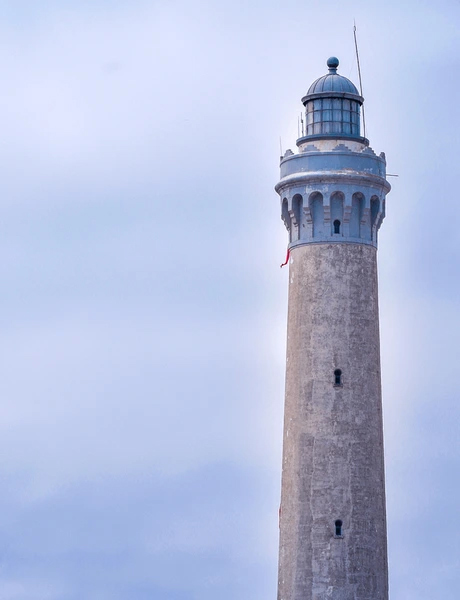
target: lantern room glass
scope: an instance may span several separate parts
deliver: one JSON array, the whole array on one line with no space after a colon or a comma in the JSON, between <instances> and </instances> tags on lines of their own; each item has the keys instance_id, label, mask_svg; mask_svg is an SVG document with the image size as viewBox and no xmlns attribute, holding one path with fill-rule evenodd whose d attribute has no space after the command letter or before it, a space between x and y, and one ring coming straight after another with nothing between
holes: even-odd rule
<instances>
[{"instance_id":1,"label":"lantern room glass","mask_svg":"<svg viewBox=\"0 0 460 600\"><path fill-rule=\"evenodd\" d=\"M319 98L307 102L306 107L306 136L323 134L328 135L339 134L354 137L360 137L360 105L357 101L341 98Z\"/></svg>"}]
</instances>

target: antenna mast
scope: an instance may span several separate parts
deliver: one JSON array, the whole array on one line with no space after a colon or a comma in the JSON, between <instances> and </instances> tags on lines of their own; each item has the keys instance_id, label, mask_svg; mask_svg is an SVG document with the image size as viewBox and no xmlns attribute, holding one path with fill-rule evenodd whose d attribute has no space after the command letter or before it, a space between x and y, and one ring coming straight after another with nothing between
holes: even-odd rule
<instances>
[{"instance_id":1,"label":"antenna mast","mask_svg":"<svg viewBox=\"0 0 460 600\"><path fill-rule=\"evenodd\" d=\"M358 75L359 75L360 93L362 97L363 95L362 81L361 72L359 58L358 45L357 41L357 37L356 30L357 32L356 23L354 20L354 38L357 61ZM363 137L366 137L366 129L365 118L364 105L362 105L363 123Z\"/></svg>"}]
</instances>

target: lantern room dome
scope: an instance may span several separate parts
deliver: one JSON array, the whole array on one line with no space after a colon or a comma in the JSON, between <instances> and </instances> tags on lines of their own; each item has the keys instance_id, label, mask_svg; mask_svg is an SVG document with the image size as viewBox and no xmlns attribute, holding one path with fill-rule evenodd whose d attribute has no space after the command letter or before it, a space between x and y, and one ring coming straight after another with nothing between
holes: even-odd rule
<instances>
[{"instance_id":1,"label":"lantern room dome","mask_svg":"<svg viewBox=\"0 0 460 600\"><path fill-rule=\"evenodd\" d=\"M360 95L355 85L347 78L336 73L340 61L335 57L330 57L327 62L329 73L319 78L312 83L306 95L307 96L314 94L332 93L336 92L340 94L345 93L360 96Z\"/></svg>"}]
</instances>

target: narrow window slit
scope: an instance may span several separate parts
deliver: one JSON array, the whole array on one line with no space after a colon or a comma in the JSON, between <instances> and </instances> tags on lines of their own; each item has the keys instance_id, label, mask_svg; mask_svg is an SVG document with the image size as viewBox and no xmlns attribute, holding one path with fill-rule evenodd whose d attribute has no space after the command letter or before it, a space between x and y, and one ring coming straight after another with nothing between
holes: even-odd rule
<instances>
[{"instance_id":1,"label":"narrow window slit","mask_svg":"<svg viewBox=\"0 0 460 600\"><path fill-rule=\"evenodd\" d=\"M342 537L343 535L342 527L343 525L342 520L336 520L335 523L335 536L338 537Z\"/></svg>"},{"instance_id":2,"label":"narrow window slit","mask_svg":"<svg viewBox=\"0 0 460 600\"><path fill-rule=\"evenodd\" d=\"M342 380L342 372L340 369L336 369L334 372L334 381L335 381L334 385L337 386L341 386L343 385Z\"/></svg>"},{"instance_id":3,"label":"narrow window slit","mask_svg":"<svg viewBox=\"0 0 460 600\"><path fill-rule=\"evenodd\" d=\"M340 220L336 219L333 223L334 227L334 234L340 234L340 227L341 223Z\"/></svg>"}]
</instances>

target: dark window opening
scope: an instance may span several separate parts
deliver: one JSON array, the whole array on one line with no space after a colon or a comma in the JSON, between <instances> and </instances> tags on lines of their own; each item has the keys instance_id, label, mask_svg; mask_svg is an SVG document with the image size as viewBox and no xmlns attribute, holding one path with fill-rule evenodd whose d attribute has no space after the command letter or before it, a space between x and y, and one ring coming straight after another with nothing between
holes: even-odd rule
<instances>
[{"instance_id":1,"label":"dark window opening","mask_svg":"<svg viewBox=\"0 0 460 600\"><path fill-rule=\"evenodd\" d=\"M342 528L343 524L341 520L336 520L335 523L335 536L338 537L342 537L343 533L342 532Z\"/></svg>"},{"instance_id":2,"label":"dark window opening","mask_svg":"<svg viewBox=\"0 0 460 600\"><path fill-rule=\"evenodd\" d=\"M340 386L342 385L342 371L339 369L338 369L334 371L334 374L335 384L333 385Z\"/></svg>"},{"instance_id":3,"label":"dark window opening","mask_svg":"<svg viewBox=\"0 0 460 600\"><path fill-rule=\"evenodd\" d=\"M341 226L340 220L335 220L333 224L334 226L334 232L335 234L339 234L340 232L340 224Z\"/></svg>"}]
</instances>

